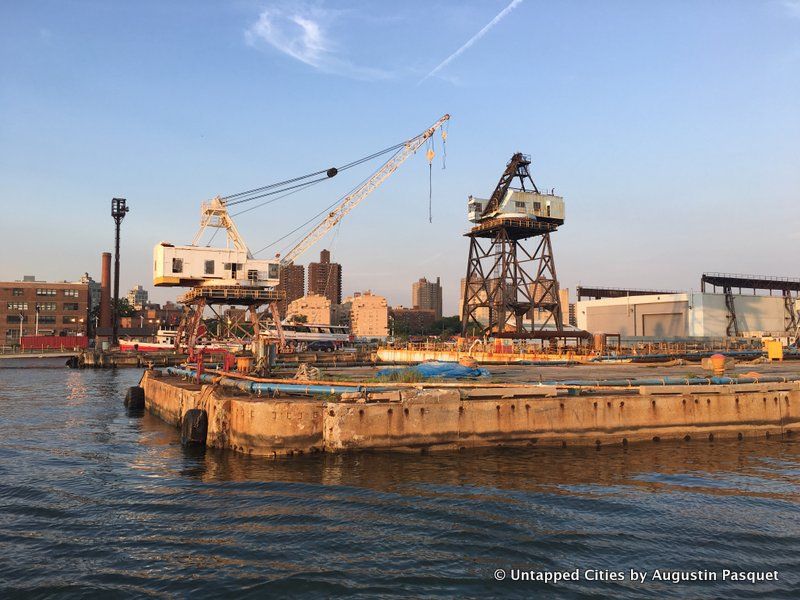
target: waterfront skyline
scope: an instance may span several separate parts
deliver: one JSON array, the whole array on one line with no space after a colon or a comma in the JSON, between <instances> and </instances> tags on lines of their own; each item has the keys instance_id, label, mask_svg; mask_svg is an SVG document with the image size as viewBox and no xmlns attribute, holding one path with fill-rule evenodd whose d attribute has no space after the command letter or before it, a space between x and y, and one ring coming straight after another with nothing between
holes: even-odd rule
<instances>
[{"instance_id":1,"label":"waterfront skyline","mask_svg":"<svg viewBox=\"0 0 800 600\"><path fill-rule=\"evenodd\" d=\"M343 266L343 291L370 289L401 305L421 271L441 273L445 314L455 314L466 261L466 196L488 196L514 150L532 154L534 180L566 197L566 224L553 237L559 280L572 290L578 284L696 290L703 270L795 276L791 252L775 252L776 245L798 241L797 99L800 94L800 3L785 1L673 4L519 2L467 49L459 51L510 5L506 2L386 5L379 15L369 3L314 4L266 2L110 5L85 1L66 5L37 2L4 6L0 88L0 185L9 215L0 225L6 249L0 268L0 280L15 280L31 273L44 280L77 280L85 270L99 280L100 252L114 249L110 198L126 196L132 209L122 226L122 291L140 283L151 292L152 245L162 240L187 244L198 226L200 201L350 161L418 133L446 111L452 113L445 171L439 140L433 171L433 224L428 223L428 167L422 155L413 158L298 263L311 262L326 247ZM377 165L241 216L237 223L252 249L259 250L332 202ZM154 302L176 297L176 289L152 293Z\"/></svg>"}]
</instances>

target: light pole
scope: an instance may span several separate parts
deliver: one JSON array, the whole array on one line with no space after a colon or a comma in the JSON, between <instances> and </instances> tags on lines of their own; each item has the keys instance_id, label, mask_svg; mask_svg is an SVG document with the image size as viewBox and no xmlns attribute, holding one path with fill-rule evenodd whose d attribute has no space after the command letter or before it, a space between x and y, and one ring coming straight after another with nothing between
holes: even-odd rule
<instances>
[{"instance_id":1,"label":"light pole","mask_svg":"<svg viewBox=\"0 0 800 600\"><path fill-rule=\"evenodd\" d=\"M120 229L121 223L129 209L126 204L127 200L123 198L112 198L112 206L111 215L115 222L115 262L114 285L114 297L112 311L112 346L118 344L119 316L119 285L120 263Z\"/></svg>"},{"instance_id":2,"label":"light pole","mask_svg":"<svg viewBox=\"0 0 800 600\"><path fill-rule=\"evenodd\" d=\"M35 308L35 336L39 336L39 319L40 305L36 303Z\"/></svg>"},{"instance_id":3,"label":"light pole","mask_svg":"<svg viewBox=\"0 0 800 600\"><path fill-rule=\"evenodd\" d=\"M24 315L21 311L19 314L20 322L19 340L20 348L21 348L22 343L23 329L23 325Z\"/></svg>"}]
</instances>

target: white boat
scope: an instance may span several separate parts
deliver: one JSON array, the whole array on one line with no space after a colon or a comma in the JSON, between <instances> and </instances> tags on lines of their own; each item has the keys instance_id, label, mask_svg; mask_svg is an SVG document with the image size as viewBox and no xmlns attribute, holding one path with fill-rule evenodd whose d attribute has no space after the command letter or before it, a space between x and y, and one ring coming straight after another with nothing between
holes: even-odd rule
<instances>
[{"instance_id":1,"label":"white boat","mask_svg":"<svg viewBox=\"0 0 800 600\"><path fill-rule=\"evenodd\" d=\"M143 341L135 338L127 340L119 340L119 346L121 351L154 352L161 351L171 351L175 349L175 342L177 334L177 330L158 330L155 342L149 341ZM225 350L233 351L242 349L242 345L238 344L222 343L218 342L205 344L201 342L196 345L196 349Z\"/></svg>"},{"instance_id":2,"label":"white boat","mask_svg":"<svg viewBox=\"0 0 800 600\"><path fill-rule=\"evenodd\" d=\"M342 344L348 342L353 341L353 337L350 333L348 326L317 324L300 323L294 322L286 322L281 324L284 336L287 341L303 342L322 341L327 341ZM267 330L261 332L262 337L266 337L272 339L276 339L280 336L273 324Z\"/></svg>"}]
</instances>

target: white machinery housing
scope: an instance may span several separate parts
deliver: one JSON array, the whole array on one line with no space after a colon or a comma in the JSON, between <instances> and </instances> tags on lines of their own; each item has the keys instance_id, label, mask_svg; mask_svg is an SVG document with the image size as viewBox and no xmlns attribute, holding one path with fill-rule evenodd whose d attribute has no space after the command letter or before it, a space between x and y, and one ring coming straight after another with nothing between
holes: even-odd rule
<instances>
[{"instance_id":1,"label":"white machinery housing","mask_svg":"<svg viewBox=\"0 0 800 600\"><path fill-rule=\"evenodd\" d=\"M562 224L565 218L565 209L563 197L552 194L543 194L531 191L508 189L500 204L498 210L491 214L485 216L481 215L489 200L468 196L468 218L470 222L477 223L488 218L507 218L522 217Z\"/></svg>"},{"instance_id":2,"label":"white machinery housing","mask_svg":"<svg viewBox=\"0 0 800 600\"><path fill-rule=\"evenodd\" d=\"M185 287L208 286L262 286L273 287L278 284L280 264L278 260L258 260L253 257L231 218L223 201L218 196L207 203L203 203L201 210L201 226L191 245L176 246L168 242L161 242L154 247L154 263L153 280L155 286L174 286ZM226 247L199 246L198 243L207 227L226 229Z\"/></svg>"},{"instance_id":3,"label":"white machinery housing","mask_svg":"<svg viewBox=\"0 0 800 600\"><path fill-rule=\"evenodd\" d=\"M189 246L176 246L167 242L161 242L154 247L154 285L161 287L175 286L184 287L224 285L255 286L276 286L279 281L279 262L275 260L259 260L248 257L248 251L234 248L224 248Z\"/></svg>"}]
</instances>

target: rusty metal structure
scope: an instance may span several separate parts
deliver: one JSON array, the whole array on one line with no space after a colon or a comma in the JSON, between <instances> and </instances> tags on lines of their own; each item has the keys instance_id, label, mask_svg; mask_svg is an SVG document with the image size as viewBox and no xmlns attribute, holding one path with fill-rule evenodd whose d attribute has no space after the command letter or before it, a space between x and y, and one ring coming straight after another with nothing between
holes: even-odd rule
<instances>
[{"instance_id":1,"label":"rusty metal structure","mask_svg":"<svg viewBox=\"0 0 800 600\"><path fill-rule=\"evenodd\" d=\"M736 309L733 290L738 288L738 294L742 295L742 290L752 290L755 296L757 290L768 291L770 296L774 292L780 292L784 300L785 316L785 331L791 335L796 336L800 335L800 320L798 316L798 307L797 296L800 291L800 279L784 277L715 273L703 273L701 280L701 291L706 293L706 287L711 286L716 294L717 288L721 288L725 297L727 316L726 332L729 337L738 337L740 333L736 315Z\"/></svg>"},{"instance_id":2,"label":"rusty metal structure","mask_svg":"<svg viewBox=\"0 0 800 600\"><path fill-rule=\"evenodd\" d=\"M446 113L423 132L411 138L353 162L226 196L218 196L202 204L200 228L189 246L160 241L154 248L153 282L157 286L175 286L192 288L178 299L185 309L175 338L176 349L187 347L190 363L195 358L202 361L202 353L209 347L232 347L242 349L248 344L256 359L256 372L262 367L258 361L264 358L264 341L278 342L281 349L286 346L277 302L285 299L285 290L279 289L281 268L292 265L294 260L329 233L351 211L370 195L441 129L445 141L443 126L451 117ZM324 215L284 256L276 254L274 259L256 259L255 255L269 247L253 253L239 232L229 211L231 207L277 194L288 195L289 191L297 191L334 177L340 172L389 153L389 158L362 183L309 221ZM212 247L213 234L206 245L201 246L199 242L208 228L225 229L225 247ZM431 146L426 154L430 164L434 154ZM205 319L206 308L212 316ZM272 320L275 327L267 327Z\"/></svg>"},{"instance_id":3,"label":"rusty metal structure","mask_svg":"<svg viewBox=\"0 0 800 600\"><path fill-rule=\"evenodd\" d=\"M469 202L470 218L475 224L466 235L470 240L462 307L462 337L473 334L502 338L553 340L559 338L588 338L588 333L564 329L557 274L550 235L564 222L563 199L551 193L540 193L530 174L530 157L518 152L512 156L487 203L471 197ZM523 322L526 317L530 317L531 329L527 330ZM480 314L488 317L488 322L481 322Z\"/></svg>"},{"instance_id":4,"label":"rusty metal structure","mask_svg":"<svg viewBox=\"0 0 800 600\"><path fill-rule=\"evenodd\" d=\"M281 300L284 292L263 287L223 286L198 286L183 294L178 300L184 306L182 318L175 337L176 349L183 345L187 347L190 357L198 347L213 346L229 346L231 350L242 349L254 340L258 340L261 332L267 329L270 320L274 323L280 343L284 343L277 303ZM203 316L207 307L212 317ZM225 306L231 307L226 311ZM232 307L244 307L236 309Z\"/></svg>"},{"instance_id":5,"label":"rusty metal structure","mask_svg":"<svg viewBox=\"0 0 800 600\"><path fill-rule=\"evenodd\" d=\"M638 288L623 288L599 286L582 286L578 285L576 289L577 300L580 301L585 298L592 299L615 298L646 295L664 295L677 294L682 292L675 290L650 290Z\"/></svg>"}]
</instances>

